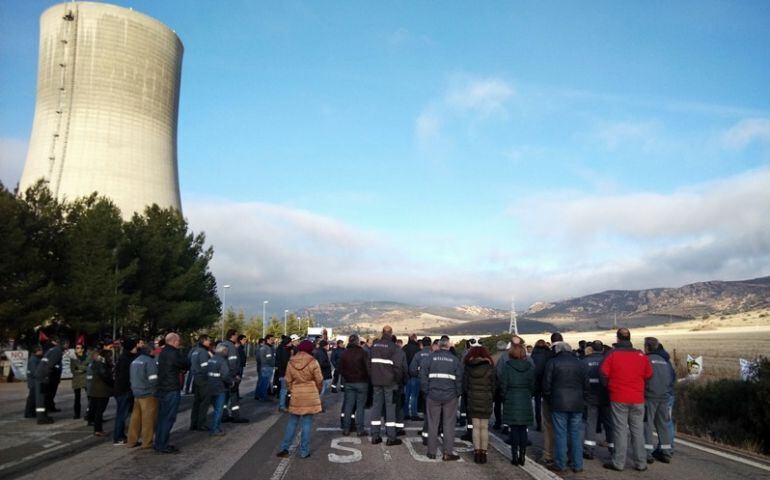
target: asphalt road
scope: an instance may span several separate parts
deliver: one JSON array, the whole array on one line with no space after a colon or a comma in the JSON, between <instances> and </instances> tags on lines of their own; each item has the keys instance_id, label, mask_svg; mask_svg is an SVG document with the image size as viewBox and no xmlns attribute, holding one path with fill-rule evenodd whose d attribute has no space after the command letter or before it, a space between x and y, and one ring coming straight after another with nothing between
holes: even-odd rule
<instances>
[{"instance_id":1,"label":"asphalt road","mask_svg":"<svg viewBox=\"0 0 770 480\"><path fill-rule=\"evenodd\" d=\"M496 436L492 436L488 464L474 465L472 447L458 439L456 445L462 459L459 463L429 460L419 438L419 423L408 422L404 446L371 445L368 438L342 437L338 430L340 394L328 394L328 412L315 416L310 458L303 459L293 453L287 460L275 457L288 417L276 411L276 403L261 403L250 399L256 379L247 377L242 385L242 412L252 420L249 424L225 424L227 436L211 437L204 433L189 431L189 409L192 397L184 397L171 442L182 450L179 455L164 455L112 445L111 438L94 438L83 420L71 420L72 396L67 383L63 383L57 404L65 411L54 415L58 422L52 425L40 426L22 417L26 389L18 384L0 386L0 478L49 479L81 478L123 480L166 478L215 479L315 479L319 478L396 480L499 479L559 478L539 465L541 437L534 431L531 435L534 445L529 451L527 465L523 468L510 465L508 447ZM708 452L697 446L686 446L680 443L672 463L667 465L655 463L645 473L628 470L622 473L604 470L601 463L609 457L603 450L594 461L586 461L584 473L565 475L561 478L686 480L721 479L770 479L770 465L752 458L724 458L724 451ZM114 401L111 401L107 417L113 417ZM104 431L111 431L112 421L107 421Z\"/></svg>"}]
</instances>

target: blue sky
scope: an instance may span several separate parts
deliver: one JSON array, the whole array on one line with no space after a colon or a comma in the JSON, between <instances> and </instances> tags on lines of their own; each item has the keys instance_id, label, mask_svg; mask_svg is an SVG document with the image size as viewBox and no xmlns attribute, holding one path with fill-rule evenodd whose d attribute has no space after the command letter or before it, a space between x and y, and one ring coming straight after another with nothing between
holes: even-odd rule
<instances>
[{"instance_id":1,"label":"blue sky","mask_svg":"<svg viewBox=\"0 0 770 480\"><path fill-rule=\"evenodd\" d=\"M152 16L176 30L185 46L178 140L183 209L195 231L205 231L216 252L213 268L220 282L233 284L227 301L250 310L267 297L276 308L335 301L389 299L424 304L475 303L505 307L513 294L523 303L557 299L612 288L647 288L714 279L737 279L770 274L770 4L766 2L483 2L246 2L140 1L116 2ZM1 1L0 7L0 179L14 185L22 167L33 116L39 14L55 1Z\"/></svg>"}]
</instances>

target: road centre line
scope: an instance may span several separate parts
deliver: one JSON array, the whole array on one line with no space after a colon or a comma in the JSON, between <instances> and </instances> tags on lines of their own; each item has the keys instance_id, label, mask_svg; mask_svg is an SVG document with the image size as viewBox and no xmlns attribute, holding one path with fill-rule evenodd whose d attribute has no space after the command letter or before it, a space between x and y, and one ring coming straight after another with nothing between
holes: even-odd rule
<instances>
[{"instance_id":1,"label":"road centre line","mask_svg":"<svg viewBox=\"0 0 770 480\"><path fill-rule=\"evenodd\" d=\"M269 480L282 480L285 476L289 466L290 461L293 455L295 450L295 446L291 446L289 450L289 455L286 457L281 459L273 474Z\"/></svg>"}]
</instances>

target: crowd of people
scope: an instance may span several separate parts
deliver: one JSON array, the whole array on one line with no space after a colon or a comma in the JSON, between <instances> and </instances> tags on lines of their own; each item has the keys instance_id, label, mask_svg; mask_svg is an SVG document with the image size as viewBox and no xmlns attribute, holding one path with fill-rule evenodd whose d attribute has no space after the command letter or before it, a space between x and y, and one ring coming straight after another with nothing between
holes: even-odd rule
<instances>
[{"instance_id":1,"label":"crowd of people","mask_svg":"<svg viewBox=\"0 0 770 480\"><path fill-rule=\"evenodd\" d=\"M574 351L558 332L529 346L515 334L508 343L498 341L494 355L475 338L468 340L459 353L446 335L436 340L411 334L405 343L395 337L391 327L385 325L379 339L361 339L356 335L334 342L324 336L305 340L296 335L260 339L255 354L258 380L252 396L259 402L278 402L278 410L290 415L277 456L288 457L295 435L300 428L299 457L309 457L313 416L326 410L328 394L343 393L339 422L343 435L371 436L371 444L401 445L407 420L422 422L421 435L428 459L459 460L454 449L457 425L467 428L462 438L473 443L475 463L486 464L490 429L501 431L511 449L513 465L525 465L529 427L543 432L543 459L550 470L581 472L584 459L593 459L598 447L608 448L612 458L603 467L620 472L625 468L629 437L632 467L642 472L654 460L669 463L673 454L673 424L671 417L675 376L667 352L656 338L644 338L644 351L633 348L629 330L619 329L614 345L582 341ZM183 390L194 396L190 413L190 430L206 432L213 436L224 436L223 422L248 423L240 414L240 384L246 362L246 338L231 329L222 341L214 342L206 335L199 336L195 345L184 355L180 349L180 337L173 332L151 343L124 338L120 354L114 359L112 344L101 344L87 353L81 343L70 353L75 419L82 416L81 396L84 389L88 404L84 416L96 436L105 436L102 417L111 397L117 402L112 442L168 454L180 451L169 442ZM62 356L68 344L51 335L46 352L36 347L28 364L28 397L25 415L42 424L54 422L49 413L59 411L54 402L61 374Z\"/></svg>"}]
</instances>

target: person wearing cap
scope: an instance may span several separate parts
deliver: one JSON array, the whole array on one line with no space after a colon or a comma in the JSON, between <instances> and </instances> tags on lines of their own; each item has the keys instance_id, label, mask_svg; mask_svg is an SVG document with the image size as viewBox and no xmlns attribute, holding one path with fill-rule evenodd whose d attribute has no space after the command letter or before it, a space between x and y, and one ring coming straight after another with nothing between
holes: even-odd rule
<instances>
[{"instance_id":1,"label":"person wearing cap","mask_svg":"<svg viewBox=\"0 0 770 480\"><path fill-rule=\"evenodd\" d=\"M572 470L576 473L583 471L583 417L585 392L588 387L587 367L574 354L570 345L562 341L558 341L553 344L554 356L546 365L543 380L543 395L547 402L551 411L554 436L554 444L553 465L547 468L558 473L563 472L567 465L567 455L569 450Z\"/></svg>"},{"instance_id":2,"label":"person wearing cap","mask_svg":"<svg viewBox=\"0 0 770 480\"><path fill-rule=\"evenodd\" d=\"M585 397L585 417L583 450L585 459L593 459L599 436L597 433L598 424L600 420L600 408L606 395L606 390L601 384L599 370L600 365L604 358L603 349L603 345L601 341L597 340L585 346L584 351L585 356L581 360L586 367L588 376L588 386ZM607 435L606 439L608 444L612 442L611 437L611 433L605 432Z\"/></svg>"},{"instance_id":3,"label":"person wearing cap","mask_svg":"<svg viewBox=\"0 0 770 480\"><path fill-rule=\"evenodd\" d=\"M644 433L645 382L654 374L649 360L641 351L633 348L630 331L626 328L622 328L617 331L617 342L600 366L601 381L608 387L613 428L614 447L611 461L604 464L607 469L621 471L625 468L629 433L631 438L632 461L637 472L647 470Z\"/></svg>"},{"instance_id":4,"label":"person wearing cap","mask_svg":"<svg viewBox=\"0 0 770 480\"><path fill-rule=\"evenodd\" d=\"M400 352L402 353L393 340L392 328L387 325L383 328L381 337L373 343L370 352L370 363L371 381L373 389L373 400L370 417L372 444L382 443L381 430L383 416L385 421L385 428L388 439L386 443L389 446L402 444L401 440L396 438L396 421L394 395L402 381L403 367Z\"/></svg>"},{"instance_id":5,"label":"person wearing cap","mask_svg":"<svg viewBox=\"0 0 770 480\"><path fill-rule=\"evenodd\" d=\"M310 456L310 445L313 416L321 411L321 403L320 394L323 384L323 378L320 365L312 355L313 349L313 342L306 340L298 344L298 351L291 359L288 364L285 377L286 386L292 395L289 411L290 416L286 427L285 434L278 453L278 457L288 457L290 448L296 433L297 428L301 426L301 435L299 449L300 458L306 458Z\"/></svg>"},{"instance_id":6,"label":"person wearing cap","mask_svg":"<svg viewBox=\"0 0 770 480\"><path fill-rule=\"evenodd\" d=\"M455 461L460 459L454 452L455 420L458 398L462 392L463 380L463 369L458 357L450 352L450 342L448 337L441 337L439 344L439 350L433 353L421 363L421 388L426 397L426 414L428 425L428 458L435 459L438 445L438 435L439 423L443 417L443 461Z\"/></svg>"},{"instance_id":7,"label":"person wearing cap","mask_svg":"<svg viewBox=\"0 0 770 480\"><path fill-rule=\"evenodd\" d=\"M124 339L122 343L123 350L115 365L113 395L117 403L113 432L113 441L115 445L126 444L126 421L130 411L133 409L134 398L132 394L130 382L130 365L137 356L137 348L136 341L132 339Z\"/></svg>"},{"instance_id":8,"label":"person wearing cap","mask_svg":"<svg viewBox=\"0 0 770 480\"><path fill-rule=\"evenodd\" d=\"M223 417L222 422L245 423L249 420L240 417L240 401L239 389L241 377L238 374L240 363L237 347L235 346L238 336L237 330L231 329L227 331L226 338L219 344L226 346L228 350L227 357L229 367L233 380L230 390L226 393L225 406L227 413Z\"/></svg>"},{"instance_id":9,"label":"person wearing cap","mask_svg":"<svg viewBox=\"0 0 770 480\"><path fill-rule=\"evenodd\" d=\"M211 424L209 428L211 436L220 436L224 435L221 424L226 397L227 392L230 390L234 382L233 375L228 357L230 351L228 346L223 342L216 346L214 356L209 359L207 363L207 384L206 391L210 398L210 401L213 406L213 412Z\"/></svg>"},{"instance_id":10,"label":"person wearing cap","mask_svg":"<svg viewBox=\"0 0 770 480\"><path fill-rule=\"evenodd\" d=\"M134 408L131 414L126 445L130 448L137 447L140 436L142 448L146 450L153 448L153 434L155 429L158 410L158 398L156 397L158 380L158 367L155 360L152 356L152 349L148 346L141 346L138 350L138 356L132 362L130 366L130 378L131 388L134 399Z\"/></svg>"},{"instance_id":11,"label":"person wearing cap","mask_svg":"<svg viewBox=\"0 0 770 480\"><path fill-rule=\"evenodd\" d=\"M24 418L36 418L36 390L35 371L43 356L43 351L42 346L37 345L33 348L27 364L26 379L28 390L28 395L26 401Z\"/></svg>"},{"instance_id":12,"label":"person wearing cap","mask_svg":"<svg viewBox=\"0 0 770 480\"><path fill-rule=\"evenodd\" d=\"M190 414L190 430L195 431L199 430L202 431L210 430L206 424L207 414L211 398L207 391L208 373L208 362L211 357L210 349L211 341L208 335L203 334L198 337L198 342L191 350L189 354L190 368L189 374L192 378L192 386L194 397L193 403Z\"/></svg>"},{"instance_id":13,"label":"person wearing cap","mask_svg":"<svg viewBox=\"0 0 770 480\"><path fill-rule=\"evenodd\" d=\"M59 337L52 334L49 338L49 342L52 346L43 356L40 361L35 370L35 398L36 408L35 410L38 424L46 424L53 423L54 419L47 414L47 409L50 405L48 399L52 387L52 383L60 373L62 360L63 353L62 349L59 345Z\"/></svg>"},{"instance_id":14,"label":"person wearing cap","mask_svg":"<svg viewBox=\"0 0 770 480\"><path fill-rule=\"evenodd\" d=\"M659 340L654 337L646 337L644 343L645 351L652 367L653 374L645 383L645 448L647 452L647 460L649 464L655 459L664 463L670 463L671 459L672 440L668 426L671 418L668 406L668 393L673 387L675 380L675 373L672 366L659 352ZM653 428L656 432L660 443L659 448L654 451Z\"/></svg>"}]
</instances>

